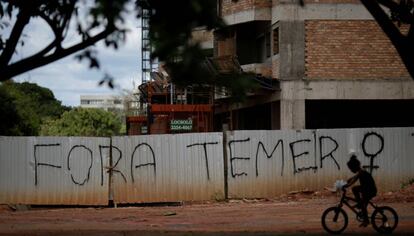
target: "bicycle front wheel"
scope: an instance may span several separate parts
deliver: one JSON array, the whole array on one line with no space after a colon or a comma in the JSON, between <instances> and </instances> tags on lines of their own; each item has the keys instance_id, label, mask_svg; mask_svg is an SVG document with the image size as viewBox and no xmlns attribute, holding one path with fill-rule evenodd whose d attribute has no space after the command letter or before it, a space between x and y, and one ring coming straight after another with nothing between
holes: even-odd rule
<instances>
[{"instance_id":1,"label":"bicycle front wheel","mask_svg":"<svg viewBox=\"0 0 414 236\"><path fill-rule=\"evenodd\" d=\"M397 226L398 224L398 216L396 212L393 208L386 206L382 206L384 207L380 207L376 208L372 214L371 218L371 222L374 229L378 232L384 234L389 234L393 232Z\"/></svg>"},{"instance_id":2,"label":"bicycle front wheel","mask_svg":"<svg viewBox=\"0 0 414 236\"><path fill-rule=\"evenodd\" d=\"M348 224L348 217L346 213L342 208L336 207L330 207L323 212L321 222L322 220L322 225L325 230L329 233L334 234L339 234L343 232L346 228Z\"/></svg>"}]
</instances>

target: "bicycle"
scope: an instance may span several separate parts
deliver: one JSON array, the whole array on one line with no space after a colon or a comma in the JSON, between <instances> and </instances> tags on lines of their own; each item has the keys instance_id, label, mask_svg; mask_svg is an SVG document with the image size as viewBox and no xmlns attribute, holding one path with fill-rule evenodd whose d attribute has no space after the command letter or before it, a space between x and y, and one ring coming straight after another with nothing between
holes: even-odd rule
<instances>
[{"instance_id":1,"label":"bicycle","mask_svg":"<svg viewBox=\"0 0 414 236\"><path fill-rule=\"evenodd\" d=\"M322 225L325 230L329 233L334 234L339 234L343 232L348 225L348 216L346 212L343 208L345 204L350 210L356 214L356 218L359 222L363 222L363 215L361 209L357 210L357 202L354 198L346 196L346 192L347 191L343 190L342 196L340 201L337 206L331 207L325 210L322 215ZM368 205L374 208L374 210L370 218L372 226L378 233L385 234L391 234L396 228L398 224L398 216L395 210L388 206L378 206L369 200ZM350 202L354 202L355 204L351 206Z\"/></svg>"}]
</instances>

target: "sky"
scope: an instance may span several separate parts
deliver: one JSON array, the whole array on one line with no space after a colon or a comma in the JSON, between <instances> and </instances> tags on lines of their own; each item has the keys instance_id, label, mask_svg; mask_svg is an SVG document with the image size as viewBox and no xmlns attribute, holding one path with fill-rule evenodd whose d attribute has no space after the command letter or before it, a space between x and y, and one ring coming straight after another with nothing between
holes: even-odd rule
<instances>
[{"instance_id":1,"label":"sky","mask_svg":"<svg viewBox=\"0 0 414 236\"><path fill-rule=\"evenodd\" d=\"M94 47L98 53L98 58L100 62L100 70L90 69L87 60L80 62L74 58L76 53L58 61L30 71L14 78L14 81L21 82L25 81L34 83L52 90L56 98L61 101L63 105L70 106L80 106L80 95L116 94L117 95L125 94L125 89L131 91L135 82L135 86L139 85L141 76L141 32L139 27L140 23L134 16L135 15L130 13L131 17L127 18L125 25L130 31L127 33L126 42L116 50L112 48L106 48L103 42L99 42ZM24 58L47 45L53 38L52 33L41 20L34 20L25 28L24 33L26 34L25 45L15 54L14 59ZM114 77L115 89L110 89L107 85L99 86L98 83L103 79L105 72ZM68 33L69 39L66 43L68 45L74 43L77 39L76 33Z\"/></svg>"}]
</instances>

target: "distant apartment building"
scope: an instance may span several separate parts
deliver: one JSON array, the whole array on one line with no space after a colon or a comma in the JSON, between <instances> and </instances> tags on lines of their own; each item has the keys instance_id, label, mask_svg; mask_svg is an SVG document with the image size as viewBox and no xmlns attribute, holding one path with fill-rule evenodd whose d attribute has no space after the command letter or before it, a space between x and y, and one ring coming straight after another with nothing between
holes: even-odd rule
<instances>
[{"instance_id":1,"label":"distant apartment building","mask_svg":"<svg viewBox=\"0 0 414 236\"><path fill-rule=\"evenodd\" d=\"M80 107L85 108L96 108L103 109L107 111L123 111L124 109L124 102L122 97L121 96L111 95L81 95L80 98Z\"/></svg>"},{"instance_id":2,"label":"distant apartment building","mask_svg":"<svg viewBox=\"0 0 414 236\"><path fill-rule=\"evenodd\" d=\"M407 71L393 45L370 14L358 0L306 0L304 8L295 0L218 0L218 13L226 20L227 26L214 32L214 37L212 45L215 58L235 57L244 71L250 71L270 79L278 85L276 90L250 97L245 103L230 104L224 99L215 99L215 122L218 128L222 123L231 123L231 129L290 129L410 126L414 125L414 113L410 112L414 105L414 82ZM401 31L407 31L407 25L401 25Z\"/></svg>"}]
</instances>

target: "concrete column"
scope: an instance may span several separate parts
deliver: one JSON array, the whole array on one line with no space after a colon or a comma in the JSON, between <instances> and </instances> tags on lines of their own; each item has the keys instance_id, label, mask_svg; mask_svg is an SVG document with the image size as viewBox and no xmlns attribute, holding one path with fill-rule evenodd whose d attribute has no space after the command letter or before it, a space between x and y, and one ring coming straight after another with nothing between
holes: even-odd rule
<instances>
[{"instance_id":1,"label":"concrete column","mask_svg":"<svg viewBox=\"0 0 414 236\"><path fill-rule=\"evenodd\" d=\"M304 78L305 70L305 26L304 21L281 21L279 28L280 40L279 44L280 62L280 80L300 80Z\"/></svg>"},{"instance_id":2,"label":"concrete column","mask_svg":"<svg viewBox=\"0 0 414 236\"><path fill-rule=\"evenodd\" d=\"M284 130L289 129L294 129L296 130L301 129L305 129L306 120L305 117L305 100L301 99L303 100L281 100L280 111L281 109L280 115L281 113L281 125L280 129Z\"/></svg>"},{"instance_id":3,"label":"concrete column","mask_svg":"<svg viewBox=\"0 0 414 236\"><path fill-rule=\"evenodd\" d=\"M303 20L293 20L291 21L281 21L279 30L280 36L280 73L281 87L280 116L281 129L305 129L305 103L303 85L303 81L305 74L305 25Z\"/></svg>"}]
</instances>

